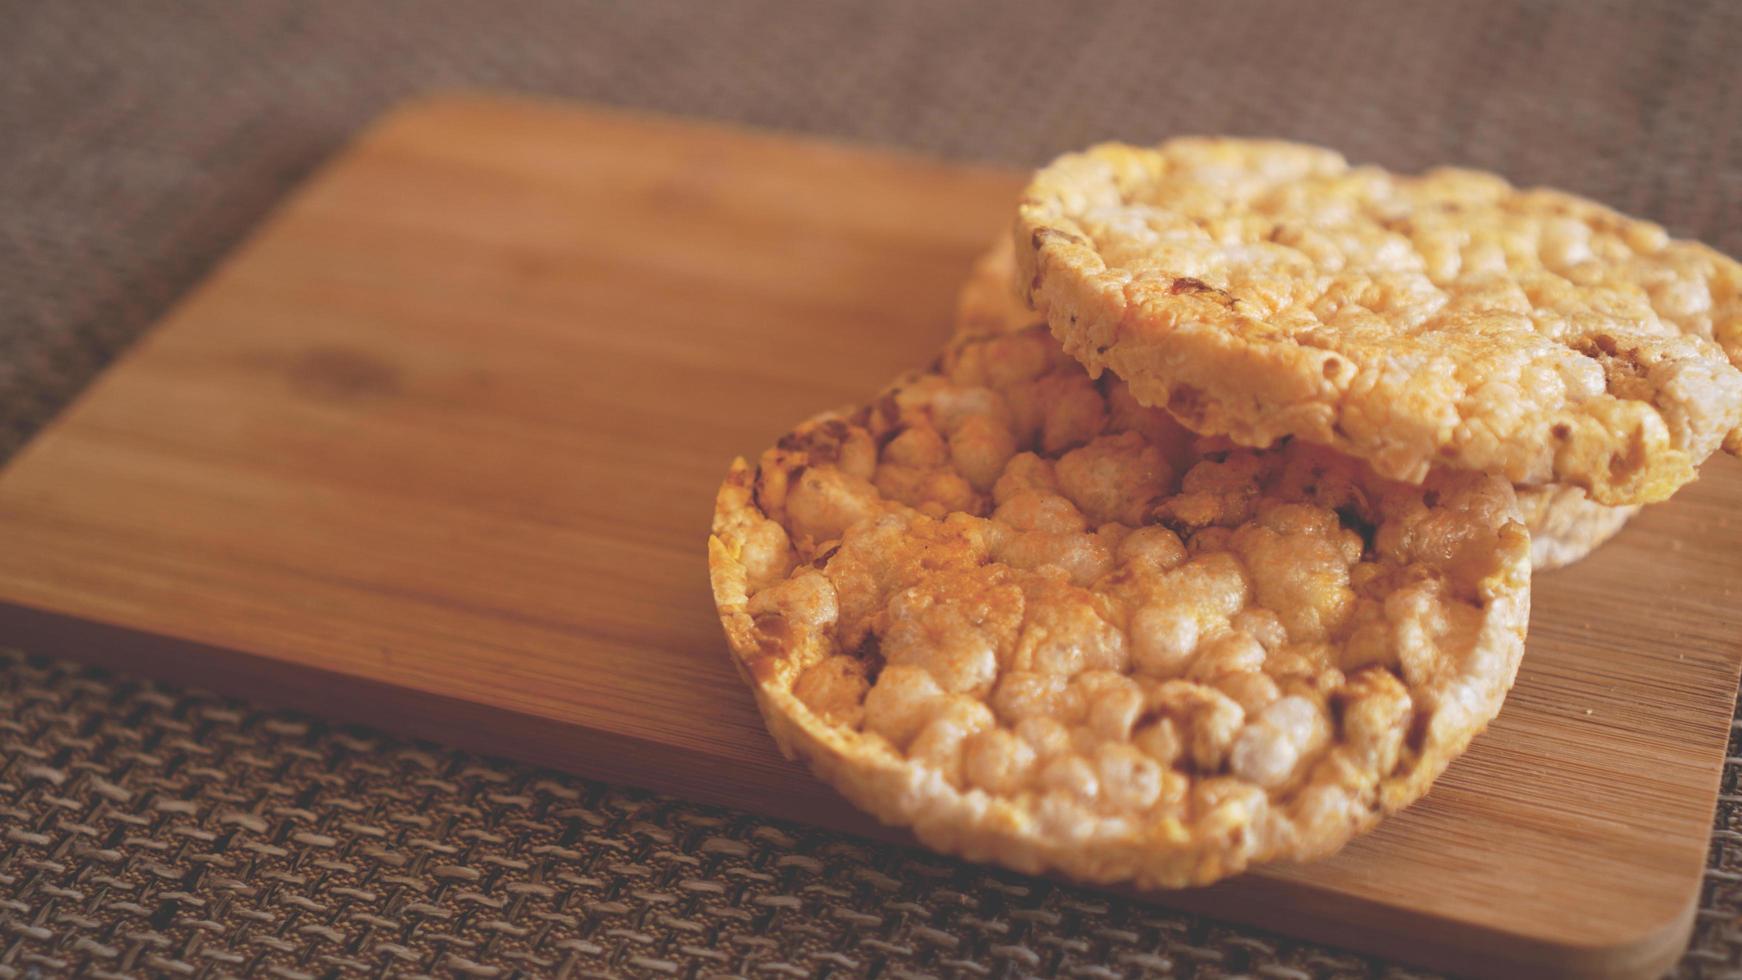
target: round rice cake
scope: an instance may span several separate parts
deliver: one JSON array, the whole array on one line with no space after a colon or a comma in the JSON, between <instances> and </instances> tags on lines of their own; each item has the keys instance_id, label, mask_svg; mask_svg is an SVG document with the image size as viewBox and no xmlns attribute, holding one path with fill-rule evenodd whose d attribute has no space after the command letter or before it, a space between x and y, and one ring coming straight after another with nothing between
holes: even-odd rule
<instances>
[{"instance_id":1,"label":"round rice cake","mask_svg":"<svg viewBox=\"0 0 1742 980\"><path fill-rule=\"evenodd\" d=\"M1569 484L1603 504L1630 505L1666 499L1716 448L1742 449L1742 290L1742 265L1702 244L1670 239L1662 228L1556 190L1518 190L1496 175L1452 168L1403 177L1372 167L1352 167L1328 149L1272 141L1181 139L1151 149L1109 144L1062 157L1038 173L1021 199L1014 243L1026 296L1070 351L1093 372L1116 369L1145 404L1165 405L1192 429L1260 447L1291 435L1360 456L1384 476L1419 482L1433 465L1502 474L1518 485Z\"/></svg>"},{"instance_id":2,"label":"round rice cake","mask_svg":"<svg viewBox=\"0 0 1742 980\"><path fill-rule=\"evenodd\" d=\"M1596 503L1581 489L1560 483L1541 486L1515 488L1526 528L1530 532L1533 568L1548 571L1577 563L1618 533L1639 508L1635 506L1612 506ZM1015 251L1009 236L1000 236L977 262L958 293L955 342L1019 332L1045 323L1019 296ZM1122 384L1119 394L1130 398Z\"/></svg>"},{"instance_id":3,"label":"round rice cake","mask_svg":"<svg viewBox=\"0 0 1742 980\"><path fill-rule=\"evenodd\" d=\"M1416 797L1497 713L1522 654L1529 604L1530 544L1508 482L1482 473L1437 471L1418 486L1382 479L1353 459L1298 440L1265 451L1191 437L1162 412L1138 406L1111 375L1094 381L1040 327L954 343L933 369L904 378L867 407L808 420L751 465L736 460L718 495L708 558L714 597L734 656L777 743L882 822L911 828L928 847L1018 869L1157 888L1204 884L1262 861L1323 857Z\"/></svg>"}]
</instances>

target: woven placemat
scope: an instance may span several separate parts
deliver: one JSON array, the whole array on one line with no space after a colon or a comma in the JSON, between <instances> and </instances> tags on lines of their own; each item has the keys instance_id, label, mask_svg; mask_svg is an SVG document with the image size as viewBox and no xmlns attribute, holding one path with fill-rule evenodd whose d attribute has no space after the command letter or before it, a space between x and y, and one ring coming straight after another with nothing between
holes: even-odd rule
<instances>
[{"instance_id":1,"label":"woven placemat","mask_svg":"<svg viewBox=\"0 0 1742 980\"><path fill-rule=\"evenodd\" d=\"M1586 193L1742 253L1742 3L998 3L564 2L16 2L0 6L0 460L14 450L243 235L283 193L381 110L427 91L478 86L572 97L1022 165L1108 135L1144 140L1187 131L1268 134L1332 143L1356 158L1408 169L1453 160ZM0 655L0 976L370 976L963 974L1371 976L1405 972L1382 963L1083 891L421 745L219 698L81 670L36 651ZM1680 974L1742 977L1742 767L1729 766L1694 943Z\"/></svg>"},{"instance_id":2,"label":"woven placemat","mask_svg":"<svg viewBox=\"0 0 1742 980\"><path fill-rule=\"evenodd\" d=\"M1215 976L1253 972L1283 980L1326 974L1414 976L1367 960L1068 887L736 813L647 795L183 691L0 652L0 917L0 973L235 974L317 978L338 971L478 976L663 974L809 977L818 973L1122 976L1140 973Z\"/></svg>"}]
</instances>

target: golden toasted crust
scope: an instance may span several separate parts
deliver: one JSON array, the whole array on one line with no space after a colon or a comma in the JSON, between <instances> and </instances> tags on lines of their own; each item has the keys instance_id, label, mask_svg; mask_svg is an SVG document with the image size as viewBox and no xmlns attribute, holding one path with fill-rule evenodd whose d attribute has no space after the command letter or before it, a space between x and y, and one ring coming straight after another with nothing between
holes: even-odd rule
<instances>
[{"instance_id":1,"label":"golden toasted crust","mask_svg":"<svg viewBox=\"0 0 1742 980\"><path fill-rule=\"evenodd\" d=\"M1501 474L1519 485L1569 483L1604 504L1643 504L1669 497L1720 444L1742 448L1742 370L1742 265L1700 244L1669 239L1662 229L1565 193L1515 189L1493 174L1445 169L1410 178L1348 163L1328 150L1277 142L1191 138L1148 149L1108 144L1061 158L1038 173L1021 200L1014 242L1026 295L1070 352L1094 372L1116 369L1145 404L1165 405L1193 430L1261 447L1291 435L1359 456L1385 476L1417 482L1435 465Z\"/></svg>"},{"instance_id":2,"label":"golden toasted crust","mask_svg":"<svg viewBox=\"0 0 1742 980\"><path fill-rule=\"evenodd\" d=\"M1526 528L1530 532L1533 567L1537 570L1557 569L1578 562L1619 532L1639 508L1635 506L1610 506L1597 503L1579 488L1559 484L1515 488ZM1008 235L1001 235L978 260L959 291L953 345L974 339L1017 333L1045 323L1020 297L1014 247Z\"/></svg>"},{"instance_id":3,"label":"golden toasted crust","mask_svg":"<svg viewBox=\"0 0 1742 980\"><path fill-rule=\"evenodd\" d=\"M1265 860L1321 857L1417 797L1497 712L1522 653L1529 601L1529 543L1508 483L1479 473L1434 473L1419 487L1379 479L1357 462L1303 442L1257 452L1216 440L1189 441L1165 413L1137 406L1112 376L1094 382L1039 328L956 341L933 372L907 377L866 408L807 421L752 465L736 461L719 493L709 551L714 598L735 656L778 743L883 822L911 827L927 846L1020 869L1159 888L1203 884Z\"/></svg>"}]
</instances>

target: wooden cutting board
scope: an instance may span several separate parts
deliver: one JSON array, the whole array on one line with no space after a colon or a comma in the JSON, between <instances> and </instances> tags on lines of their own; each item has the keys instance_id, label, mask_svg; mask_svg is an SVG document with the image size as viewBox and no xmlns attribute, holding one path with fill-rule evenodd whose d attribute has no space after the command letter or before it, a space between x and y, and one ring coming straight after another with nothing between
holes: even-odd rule
<instances>
[{"instance_id":1,"label":"wooden cutting board","mask_svg":"<svg viewBox=\"0 0 1742 980\"><path fill-rule=\"evenodd\" d=\"M310 183L0 474L0 642L257 697L609 780L863 833L875 830L775 751L729 663L707 590L703 547L714 489L732 455L755 453L801 416L861 399L936 350L969 260L1005 222L1019 175L683 122L493 99L451 98L417 104L386 118ZM1726 458L1671 503L1652 509L1592 561L1539 579L1528 657L1502 717L1425 801L1329 862L1276 868L1158 901L1437 967L1487 973L1648 976L1674 960L1692 922L1741 661L1742 468Z\"/></svg>"}]
</instances>

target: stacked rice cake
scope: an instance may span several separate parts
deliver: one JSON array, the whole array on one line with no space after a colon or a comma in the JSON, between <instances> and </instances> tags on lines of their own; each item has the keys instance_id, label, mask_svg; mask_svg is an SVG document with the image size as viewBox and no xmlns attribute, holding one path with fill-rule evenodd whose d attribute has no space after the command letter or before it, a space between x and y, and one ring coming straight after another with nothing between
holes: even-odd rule
<instances>
[{"instance_id":1,"label":"stacked rice cake","mask_svg":"<svg viewBox=\"0 0 1742 980\"><path fill-rule=\"evenodd\" d=\"M1204 884L1266 860L1320 858L1419 796L1499 710L1524 650L1532 561L1568 561L1614 531L1633 507L1668 495L1742 423L1742 375L1723 353L1739 334L1736 263L1587 202L1457 170L1410 179L1348 166L1327 151L1283 144L1219 140L1091 150L1042 170L1020 204L1014 255L993 253L964 288L954 335L932 367L899 380L869 404L805 421L754 464L736 461L719 493L709 554L714 596L734 655L776 740L863 808L940 850L1027 870L1156 888Z\"/></svg>"}]
</instances>

